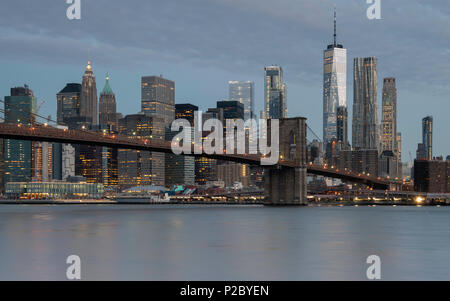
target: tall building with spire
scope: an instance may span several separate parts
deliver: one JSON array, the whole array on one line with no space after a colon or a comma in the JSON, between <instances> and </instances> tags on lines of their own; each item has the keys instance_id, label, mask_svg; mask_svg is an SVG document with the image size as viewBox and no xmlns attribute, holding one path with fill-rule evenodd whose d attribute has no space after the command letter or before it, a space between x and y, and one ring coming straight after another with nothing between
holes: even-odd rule
<instances>
[{"instance_id":1,"label":"tall building with spire","mask_svg":"<svg viewBox=\"0 0 450 301\"><path fill-rule=\"evenodd\" d=\"M91 63L92 62L88 61L82 81L82 88L80 104L80 113L81 117L85 117L92 125L98 125L98 120L97 113L98 115L97 104L97 95L96 80L92 68Z\"/></svg>"},{"instance_id":2,"label":"tall building with spire","mask_svg":"<svg viewBox=\"0 0 450 301\"><path fill-rule=\"evenodd\" d=\"M99 129L105 132L118 132L118 115L116 111L116 100L115 95L109 83L110 78L107 74L104 87L100 94L99 103ZM103 183L105 187L116 187L118 184L118 149L113 148L102 147L102 167Z\"/></svg>"},{"instance_id":3,"label":"tall building with spire","mask_svg":"<svg viewBox=\"0 0 450 301\"><path fill-rule=\"evenodd\" d=\"M339 106L344 112L347 105L347 83L346 79L347 75L347 51L342 45L337 43L336 10L335 6L334 13L334 39L333 44L330 44L324 52L323 71L324 71L323 92L323 138L324 148L329 143L338 138L338 116L337 112ZM347 129L347 125L341 127L346 130ZM342 136L347 136L347 133L342 133Z\"/></svg>"},{"instance_id":4,"label":"tall building with spire","mask_svg":"<svg viewBox=\"0 0 450 301\"><path fill-rule=\"evenodd\" d=\"M110 79L108 75L106 77L105 85L100 95L99 102L99 124L104 127L105 125L114 130L116 130L118 125L117 115L116 108L116 100L115 95L110 86L109 81Z\"/></svg>"}]
</instances>

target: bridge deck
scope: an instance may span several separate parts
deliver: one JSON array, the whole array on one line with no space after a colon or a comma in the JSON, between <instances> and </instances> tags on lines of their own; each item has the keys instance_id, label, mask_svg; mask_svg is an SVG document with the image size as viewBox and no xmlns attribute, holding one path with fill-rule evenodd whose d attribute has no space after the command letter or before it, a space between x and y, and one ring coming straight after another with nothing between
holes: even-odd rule
<instances>
[{"instance_id":1,"label":"bridge deck","mask_svg":"<svg viewBox=\"0 0 450 301\"><path fill-rule=\"evenodd\" d=\"M52 142L100 146L113 148L130 149L145 151L152 151L166 153L172 153L171 142L158 139L149 139L129 138L124 136L111 134L78 130L60 129L46 125L40 125L29 126L21 124L12 124L0 123L0 138L9 139ZM336 169L331 169L324 166L309 165L303 167L307 168L307 172L311 174L334 178L338 178L346 181L364 184L379 189L388 189L391 184L402 184L397 181L392 181L371 176L356 173L349 171L340 171ZM253 165L261 165L261 155L253 154L206 154L208 153L195 154L192 150L191 154L183 154L186 155L215 159ZM284 160L279 160L276 165L266 167L286 167L293 168L300 167L294 161Z\"/></svg>"}]
</instances>

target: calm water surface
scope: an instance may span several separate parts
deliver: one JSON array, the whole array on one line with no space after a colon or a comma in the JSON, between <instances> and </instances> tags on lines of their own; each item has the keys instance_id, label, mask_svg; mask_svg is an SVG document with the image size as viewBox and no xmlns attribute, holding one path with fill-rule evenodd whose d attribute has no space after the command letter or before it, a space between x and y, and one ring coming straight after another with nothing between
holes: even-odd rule
<instances>
[{"instance_id":1,"label":"calm water surface","mask_svg":"<svg viewBox=\"0 0 450 301\"><path fill-rule=\"evenodd\" d=\"M0 205L0 280L65 280L67 255L75 254L81 257L81 272L83 280L366 280L366 258L373 254L380 256L382 261L382 280L450 280L450 208L422 207L346 207L274 208L238 206L194 206L96 205L64 205L46 206Z\"/></svg>"}]
</instances>

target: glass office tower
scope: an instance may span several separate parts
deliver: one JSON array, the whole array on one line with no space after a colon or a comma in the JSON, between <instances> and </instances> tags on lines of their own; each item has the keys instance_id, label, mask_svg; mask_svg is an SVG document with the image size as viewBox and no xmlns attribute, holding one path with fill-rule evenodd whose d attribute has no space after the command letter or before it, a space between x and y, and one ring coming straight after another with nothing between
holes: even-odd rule
<instances>
[{"instance_id":1,"label":"glass office tower","mask_svg":"<svg viewBox=\"0 0 450 301\"><path fill-rule=\"evenodd\" d=\"M26 182L31 181L33 169L32 141L28 141L5 139L4 142L4 182ZM11 88L11 95L5 97L4 107L5 115L5 123L20 124L32 124L36 118L31 114L36 112L36 99L31 89L26 85L22 87Z\"/></svg>"},{"instance_id":2,"label":"glass office tower","mask_svg":"<svg viewBox=\"0 0 450 301\"><path fill-rule=\"evenodd\" d=\"M328 46L324 53L323 70L324 74L323 89L323 137L324 147L333 140L338 139L337 120L337 111L338 107L342 107L346 108L347 104L346 76L347 72L347 50L341 45L336 43L336 12L335 10L334 21L334 43ZM342 133L342 136L347 136L347 134Z\"/></svg>"},{"instance_id":3,"label":"glass office tower","mask_svg":"<svg viewBox=\"0 0 450 301\"><path fill-rule=\"evenodd\" d=\"M253 118L254 112L254 83L251 81L229 81L229 101L237 101L244 105L244 120L247 120Z\"/></svg>"},{"instance_id":4,"label":"glass office tower","mask_svg":"<svg viewBox=\"0 0 450 301\"><path fill-rule=\"evenodd\" d=\"M287 104L286 85L283 81L283 71L281 67L277 66L269 66L265 68L265 95L264 110L261 116L266 119L279 119L287 117Z\"/></svg>"}]
</instances>

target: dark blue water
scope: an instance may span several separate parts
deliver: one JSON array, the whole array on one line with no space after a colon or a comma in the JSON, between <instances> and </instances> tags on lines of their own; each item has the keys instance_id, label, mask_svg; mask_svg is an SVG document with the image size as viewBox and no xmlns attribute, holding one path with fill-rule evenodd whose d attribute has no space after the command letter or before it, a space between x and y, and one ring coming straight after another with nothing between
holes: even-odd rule
<instances>
[{"instance_id":1,"label":"dark blue water","mask_svg":"<svg viewBox=\"0 0 450 301\"><path fill-rule=\"evenodd\" d=\"M344 207L276 208L233 206L196 206L94 205L42 206L2 205L0 209L0 280L66 280L66 257L73 254L81 257L81 277L85 280L366 280L366 258L373 254L380 256L382 280L450 280L450 208L422 207Z\"/></svg>"}]
</instances>

